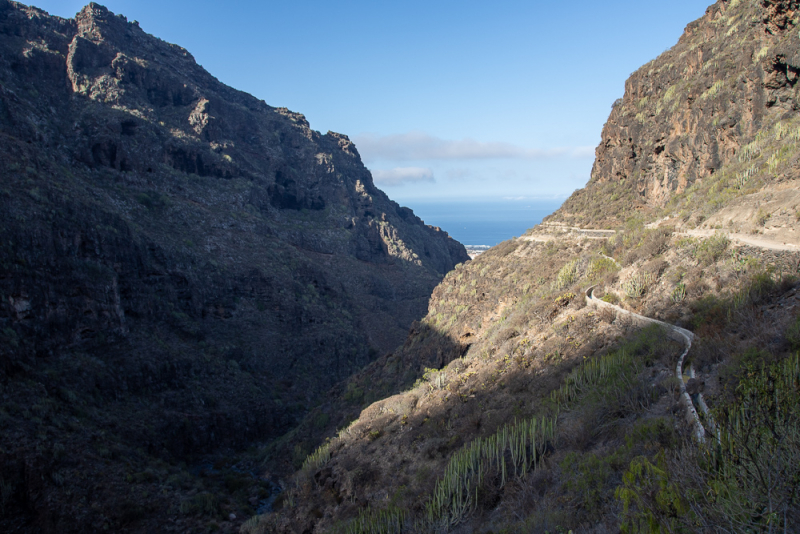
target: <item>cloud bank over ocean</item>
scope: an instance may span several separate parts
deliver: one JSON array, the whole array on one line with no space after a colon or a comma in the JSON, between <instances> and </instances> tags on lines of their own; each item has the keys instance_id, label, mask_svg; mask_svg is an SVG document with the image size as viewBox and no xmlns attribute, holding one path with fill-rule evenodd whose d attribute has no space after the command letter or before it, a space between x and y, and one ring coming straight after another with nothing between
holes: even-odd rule
<instances>
[{"instance_id":1,"label":"cloud bank over ocean","mask_svg":"<svg viewBox=\"0 0 800 534\"><path fill-rule=\"evenodd\" d=\"M564 191L581 187L587 181L595 147L584 146L536 148L505 142L481 141L471 138L447 139L416 130L405 133L385 135L366 133L352 137L366 165L372 172L376 185L393 191L394 196L434 197L445 198L461 197L482 198L564 196Z\"/></svg>"},{"instance_id":2,"label":"cloud bank over ocean","mask_svg":"<svg viewBox=\"0 0 800 534\"><path fill-rule=\"evenodd\" d=\"M430 168L414 167L397 167L389 170L376 170L372 171L373 178L376 184L383 186L400 186L410 183L431 182L435 182L433 172Z\"/></svg>"},{"instance_id":3,"label":"cloud bank over ocean","mask_svg":"<svg viewBox=\"0 0 800 534\"><path fill-rule=\"evenodd\" d=\"M367 160L385 160L400 161L423 160L465 160L488 159L528 159L532 160L558 157L575 158L590 158L594 156L594 147L563 147L547 149L527 148L504 142L483 142L472 139L449 140L436 137L420 131L413 131L408 133L387 135L363 134L353 137L360 154Z\"/></svg>"}]
</instances>

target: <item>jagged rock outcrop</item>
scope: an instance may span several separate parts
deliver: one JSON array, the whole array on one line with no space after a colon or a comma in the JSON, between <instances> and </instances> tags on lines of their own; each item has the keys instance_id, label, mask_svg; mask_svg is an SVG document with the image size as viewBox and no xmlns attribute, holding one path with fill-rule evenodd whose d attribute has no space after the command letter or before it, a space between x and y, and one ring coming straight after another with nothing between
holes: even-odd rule
<instances>
[{"instance_id":1,"label":"jagged rock outcrop","mask_svg":"<svg viewBox=\"0 0 800 534\"><path fill-rule=\"evenodd\" d=\"M590 182L585 189L575 193L552 219L599 226L616 226L636 211L660 209L676 196L685 193L692 185L717 181L724 175L744 174L747 169L739 169L743 148L755 140L758 134L782 121L785 138L800 106L796 85L800 68L800 39L797 32L798 2L786 0L720 0L708 8L704 16L689 25L676 45L636 71L626 82L624 96L614 104L597 149ZM781 165L755 169L762 182L773 184L797 178L796 165L781 160Z\"/></svg>"},{"instance_id":2,"label":"jagged rock outcrop","mask_svg":"<svg viewBox=\"0 0 800 534\"><path fill-rule=\"evenodd\" d=\"M395 203L376 187L347 135L314 132L304 117L225 86L200 67L186 50L158 39L98 4L90 4L69 21L12 1L0 0L0 377L0 481L3 516L0 528L57 532L118 530L140 518L144 507L168 515L181 506L180 490L157 500L152 478L136 479L155 459L172 463L278 436L290 429L329 387L402 342L412 321L425 315L429 294L445 273L468 258L464 247ZM118 500L130 492L144 491L129 507ZM134 485L120 489L110 481L127 479Z\"/></svg>"}]
</instances>

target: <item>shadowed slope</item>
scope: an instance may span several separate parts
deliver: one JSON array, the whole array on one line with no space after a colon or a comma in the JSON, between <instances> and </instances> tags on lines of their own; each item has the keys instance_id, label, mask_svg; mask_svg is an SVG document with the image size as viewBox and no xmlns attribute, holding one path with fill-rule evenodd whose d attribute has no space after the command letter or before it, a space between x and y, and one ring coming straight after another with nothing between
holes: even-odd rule
<instances>
[{"instance_id":1,"label":"shadowed slope","mask_svg":"<svg viewBox=\"0 0 800 534\"><path fill-rule=\"evenodd\" d=\"M152 531L166 519L189 515L185 529L192 530L214 518L251 512L267 484L257 476L242 486L239 495L221 496L225 478L256 471L249 467L200 481L189 466L203 455L235 450L279 436L294 427L327 389L402 342L411 323L426 314L429 293L447 271L468 258L462 246L393 202L377 188L347 135L314 132L304 117L225 86L200 67L186 50L144 33L138 26L94 3L68 21L15 2L0 0L0 349L2 527L58 532L102 530ZM230 467L238 461L232 457L219 465Z\"/></svg>"}]
</instances>

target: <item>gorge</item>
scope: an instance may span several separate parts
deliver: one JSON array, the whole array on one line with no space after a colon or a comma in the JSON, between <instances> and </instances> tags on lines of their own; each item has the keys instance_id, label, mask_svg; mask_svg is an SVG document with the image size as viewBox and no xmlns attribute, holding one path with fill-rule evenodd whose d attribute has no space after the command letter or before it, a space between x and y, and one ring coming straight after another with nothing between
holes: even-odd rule
<instances>
[{"instance_id":1,"label":"gorge","mask_svg":"<svg viewBox=\"0 0 800 534\"><path fill-rule=\"evenodd\" d=\"M5 532L342 532L787 532L800 522L797 499L800 459L800 187L800 88L800 7L795 0L719 0L687 28L677 44L631 75L603 130L590 180L539 225L470 259L463 245L391 200L376 185L349 136L313 131L304 116L227 87L198 66L188 51L142 32L138 25L93 3L69 20L15 2L0 0L0 525Z\"/></svg>"}]
</instances>

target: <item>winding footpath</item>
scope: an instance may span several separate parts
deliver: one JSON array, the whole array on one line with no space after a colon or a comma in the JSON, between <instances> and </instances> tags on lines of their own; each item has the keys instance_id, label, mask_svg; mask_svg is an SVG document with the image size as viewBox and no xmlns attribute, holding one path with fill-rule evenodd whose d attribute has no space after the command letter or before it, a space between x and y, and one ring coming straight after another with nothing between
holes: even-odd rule
<instances>
[{"instance_id":1,"label":"winding footpath","mask_svg":"<svg viewBox=\"0 0 800 534\"><path fill-rule=\"evenodd\" d=\"M657 324L665 328L671 338L684 344L684 349L678 360L675 373L680 385L681 395L687 411L687 420L693 427L693 433L698 441L704 443L706 439L706 432L693 401L687 390L684 380L684 362L695 336L689 330L632 312L594 297L593 291L596 286L587 288L585 296L587 304L599 308L606 308L628 317L634 322L642 325ZM716 230L687 230L682 232L678 231L675 235L707 238L717 234L726 235L733 243L778 252L799 252L800 248L797 244L779 242L759 236L734 233ZM568 233L591 239L607 239L615 235L616 231L577 228L552 223L548 224L542 223L543 228L555 230L560 233ZM713 430L717 430L717 440L719 440L719 433L715 426L708 407L703 398L702 393L697 393L697 403ZM527 241L545 242L562 237L551 234L532 234L518 238ZM694 370L689 363L688 374L694 379ZM620 268L619 262L602 254L600 255L612 261Z\"/></svg>"},{"instance_id":2,"label":"winding footpath","mask_svg":"<svg viewBox=\"0 0 800 534\"><path fill-rule=\"evenodd\" d=\"M705 431L697 411L687 390L683 378L683 366L685 358L691 348L694 335L691 331L659 320L640 315L594 297L593 292L595 285L586 290L586 301L588 305L592 305L598 308L606 308L629 317L636 323L645 325L657 324L665 328L671 338L684 344L685 348L678 360L675 373L680 385L681 395L687 410L687 418L694 428L693 432L698 442L705 442ZM706 414L707 408L701 398L699 403Z\"/></svg>"}]
</instances>

